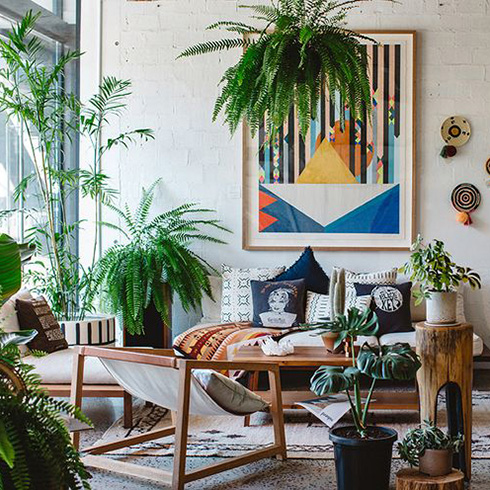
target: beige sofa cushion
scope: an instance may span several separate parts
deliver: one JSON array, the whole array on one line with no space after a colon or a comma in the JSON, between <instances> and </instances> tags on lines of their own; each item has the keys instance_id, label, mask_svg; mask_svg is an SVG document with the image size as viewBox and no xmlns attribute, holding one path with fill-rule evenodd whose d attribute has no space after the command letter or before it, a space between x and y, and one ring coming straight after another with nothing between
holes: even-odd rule
<instances>
[{"instance_id":1,"label":"beige sofa cushion","mask_svg":"<svg viewBox=\"0 0 490 490\"><path fill-rule=\"evenodd\" d=\"M213 299L212 299L205 295L202 300L202 314L201 323L220 323L221 321L222 286L222 278L218 276L208 276L210 283Z\"/></svg>"},{"instance_id":2,"label":"beige sofa cushion","mask_svg":"<svg viewBox=\"0 0 490 490\"><path fill-rule=\"evenodd\" d=\"M61 351L54 352L43 357L35 357L31 355L24 358L25 362L35 367L35 372L41 376L42 384L71 384L72 376L73 352L73 348L69 348ZM84 384L100 384L104 385L109 384L118 384L102 364L98 358L88 357L85 359L84 380Z\"/></svg>"}]
</instances>

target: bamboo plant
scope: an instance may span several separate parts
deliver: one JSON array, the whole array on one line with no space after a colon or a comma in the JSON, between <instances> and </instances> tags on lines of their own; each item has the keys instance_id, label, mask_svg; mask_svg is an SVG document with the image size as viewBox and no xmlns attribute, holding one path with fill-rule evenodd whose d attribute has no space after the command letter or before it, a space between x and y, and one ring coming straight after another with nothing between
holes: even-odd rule
<instances>
[{"instance_id":1,"label":"bamboo plant","mask_svg":"<svg viewBox=\"0 0 490 490\"><path fill-rule=\"evenodd\" d=\"M355 339L359 336L371 337L377 335L379 329L378 320L375 314L369 309L363 312L355 308L350 308L345 315L339 315L332 320L319 325L315 328L320 332L330 332L337 333L336 347L345 341L349 344L352 361L352 365L348 367L328 366L322 366L314 374L311 380L311 389L319 396L336 393L345 392L349 401L351 413L356 430L361 437L368 437L368 416L373 394L378 380L409 380L414 379L417 371L421 365L418 357L409 344L399 343L392 345L373 345L366 343L357 351L355 347ZM362 374L371 379L369 390L365 399L361 396L361 387L360 380Z\"/></svg>"},{"instance_id":2,"label":"bamboo plant","mask_svg":"<svg viewBox=\"0 0 490 490\"><path fill-rule=\"evenodd\" d=\"M43 44L35 32L38 15L28 12L22 20L13 26L6 39L0 37L0 57L4 65L0 70L0 110L22 127L27 151L33 163L34 172L22 179L14 193L15 200L22 202L29 194L37 200L38 206L23 211L32 222L27 238L42 256L31 272L32 281L38 292L46 295L55 314L60 318L68 320L83 319L87 313L93 311L93 304L87 301L92 286L94 265L98 248L101 205L110 202L117 192L110 186L108 176L101 171L102 156L118 145L126 146L139 140L144 141L154 137L150 129L129 130L114 137L104 136L111 125L121 115L130 92L130 82L110 77L104 78L97 92L84 106L75 93L67 91L62 82L64 70L82 56L78 51L68 51L60 56L53 65L46 64ZM94 232L92 260L87 264L82 264L75 248L77 231L82 227L82 221L70 221L67 210L71 199L77 193L94 201L94 213L92 224ZM79 137L86 138L92 148L90 161L80 164L81 169L66 168L59 147Z\"/></svg>"},{"instance_id":3,"label":"bamboo plant","mask_svg":"<svg viewBox=\"0 0 490 490\"><path fill-rule=\"evenodd\" d=\"M235 131L241 121L245 119L253 135L265 123L265 128L272 139L288 117L292 106L296 106L301 134L306 136L312 119L316 119L320 97L325 86L331 94L338 94L342 105L348 106L352 118L364 120L371 112L371 97L366 49L362 42L372 40L345 27L346 14L368 0L272 0L271 5L240 5L245 9L250 10L254 21L262 23L258 26L236 21L222 21L209 25L208 29L218 29L234 36L197 44L184 50L179 57L185 57L240 48L244 51L237 63L226 70L221 80L222 89L214 107L213 120L222 112L231 132Z\"/></svg>"}]
</instances>

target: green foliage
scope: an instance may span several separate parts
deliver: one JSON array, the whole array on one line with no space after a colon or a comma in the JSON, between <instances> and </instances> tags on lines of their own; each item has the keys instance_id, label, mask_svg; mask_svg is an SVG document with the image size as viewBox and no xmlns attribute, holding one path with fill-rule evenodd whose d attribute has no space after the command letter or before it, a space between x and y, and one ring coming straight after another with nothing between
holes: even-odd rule
<instances>
[{"instance_id":1,"label":"green foliage","mask_svg":"<svg viewBox=\"0 0 490 490\"><path fill-rule=\"evenodd\" d=\"M367 419L371 401L377 380L410 380L415 378L417 370L422 366L417 355L408 344L398 343L393 345L373 346L365 343L358 352L354 347L355 339L359 336L369 337L377 336L379 326L376 314L369 309L361 313L357 308L350 308L346 315L339 315L332 320L312 326L321 334L331 332L338 334L336 346L344 342L348 344L352 353L352 367L340 367L322 366L316 371L311 379L311 389L319 396L341 392L345 391L348 397L351 412L355 426L361 437L366 437ZM363 402L361 395L360 380L361 374L371 378L371 385L366 398Z\"/></svg>"},{"instance_id":2,"label":"green foliage","mask_svg":"<svg viewBox=\"0 0 490 490\"><path fill-rule=\"evenodd\" d=\"M256 27L239 22L225 21L214 23L207 29L217 29L240 36L201 43L188 48L181 53L179 57L184 57L239 48L244 50L238 62L226 70L221 80L222 90L216 101L213 116L214 121L223 110L226 122L233 134L242 120L246 121L252 133L256 133L265 120L266 129L272 140L285 121L292 106L296 106L301 134L307 135L311 119L316 119L319 99L325 86L331 94L338 93L341 101L349 107L353 119L365 120L371 110L371 99L366 48L360 41L369 39L360 34L345 28L346 13L365 0L276 0L270 5L241 5L252 11L252 19L261 21L264 27Z\"/></svg>"},{"instance_id":3,"label":"green foliage","mask_svg":"<svg viewBox=\"0 0 490 490\"><path fill-rule=\"evenodd\" d=\"M409 261L399 270L410 277L411 281L420 283L420 290L415 290L413 295L417 297L417 304L420 304L424 298L430 298L431 292L449 292L457 290L461 283L468 283L472 289L481 289L481 279L478 273L467 267L463 267L458 265L453 261L451 256L445 249L444 243L439 240L434 240L426 246L421 236L419 235L411 248L412 252Z\"/></svg>"},{"instance_id":4,"label":"green foliage","mask_svg":"<svg viewBox=\"0 0 490 490\"><path fill-rule=\"evenodd\" d=\"M19 290L21 285L21 254L17 242L6 234L0 234L0 306L11 296Z\"/></svg>"},{"instance_id":5,"label":"green foliage","mask_svg":"<svg viewBox=\"0 0 490 490\"><path fill-rule=\"evenodd\" d=\"M71 443L70 436L61 415L73 417L82 422L91 423L80 410L66 402L49 397L39 386L40 378L32 372L34 367L23 363L17 345L25 343L32 339L36 332L32 331L22 332L22 335L6 334L0 331L0 488L19 490L41 489L89 489L89 475L81 461L78 453Z\"/></svg>"},{"instance_id":6,"label":"green foliage","mask_svg":"<svg viewBox=\"0 0 490 490\"><path fill-rule=\"evenodd\" d=\"M211 290L208 277L210 270L207 263L191 250L191 245L197 241L225 243L200 229L204 227L227 231L218 220L204 217L213 210L199 208L194 204L186 204L158 215L152 219L148 218L158 180L147 190L143 189L143 194L136 211L132 213L127 204L121 209L112 205L108 206L118 215L123 224L123 228L113 224L109 225L120 232L126 239L126 244L116 244L107 250L97 264L93 292L100 288L105 302L109 311L120 314L124 326L131 335L143 333L143 314L152 302L168 326L170 322L167 301L171 292L176 292L185 310L200 306L204 294L211 296Z\"/></svg>"},{"instance_id":7,"label":"green foliage","mask_svg":"<svg viewBox=\"0 0 490 490\"><path fill-rule=\"evenodd\" d=\"M110 77L104 78L97 93L83 106L76 94L66 91L63 82L63 73L66 67L80 58L81 52L68 51L60 56L54 65L47 65L42 43L34 33L38 16L29 11L20 22L13 26L6 39L0 37L0 56L3 66L0 70L0 111L21 123L27 148L34 165L34 173L26 176L18 185L14 195L18 201L24 200L28 192L38 201L37 208L23 211L34 224L27 232L30 243L36 247L43 259L34 262L30 276L38 292L46 295L55 314L64 319L82 319L87 312L93 311L93 296L88 293L92 290L93 272L99 238L101 204L110 202L117 192L109 185L108 176L101 172L101 158L108 151L118 145L126 147L139 140L144 141L154 137L150 129L136 129L111 137L105 136L114 120L122 115L130 89L130 82ZM75 246L76 234L82 222L68 222L67 211L70 199L78 193L93 200L94 214L93 218L94 236L92 259L88 265L81 264ZM84 136L92 147L91 162L82 162L81 170L65 168L59 156L63 143Z\"/></svg>"},{"instance_id":8,"label":"green foliage","mask_svg":"<svg viewBox=\"0 0 490 490\"><path fill-rule=\"evenodd\" d=\"M463 444L464 439L462 433L456 436L452 436L444 432L440 429L430 420L426 420L417 428L409 430L402 442L398 443L397 447L400 458L408 463L412 466L418 466L420 457L424 454L426 449L433 450L444 450L448 449L457 453Z\"/></svg>"}]
</instances>

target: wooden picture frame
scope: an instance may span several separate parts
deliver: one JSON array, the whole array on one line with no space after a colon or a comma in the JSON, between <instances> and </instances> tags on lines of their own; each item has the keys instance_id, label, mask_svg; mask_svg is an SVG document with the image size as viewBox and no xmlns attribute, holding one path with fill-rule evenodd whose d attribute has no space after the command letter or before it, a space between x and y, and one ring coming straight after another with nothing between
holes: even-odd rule
<instances>
[{"instance_id":1,"label":"wooden picture frame","mask_svg":"<svg viewBox=\"0 0 490 490\"><path fill-rule=\"evenodd\" d=\"M339 130L336 114L342 105L330 102L330 122L325 123L325 108L321 108L317 128L313 124L303 144L302 159L298 165L299 139L297 121L288 120L277 146L263 144L263 136L251 137L247 125L243 123L243 172L242 247L246 250L299 250L311 245L315 250L408 250L415 237L416 127L416 30L370 30L360 32L374 39L380 43L367 48L372 60L375 50L378 62L370 61L370 70L377 68L378 86L374 87L373 76L373 121L364 127L357 120L347 143L338 142L346 135ZM352 173L350 182L301 182L296 181L324 142L327 153L336 148L334 158L340 162L340 154L346 167ZM297 216L306 216L304 228L298 231ZM381 206L381 202L394 203L392 207ZM290 135L298 144L288 144ZM380 120L383 126L382 133L376 125ZM380 157L380 143L380 137L384 140ZM390 210L384 218L382 209ZM333 217L327 215L334 206ZM310 170L309 177L318 178ZM267 168L269 181L264 178ZM325 95L324 100L330 101L329 95ZM347 117L345 132L350 122ZM271 165L276 165L274 176ZM393 134L393 124L398 132ZM390 89L383 93L385 85ZM348 230L359 228L355 233ZM289 154L285 154L286 143Z\"/></svg>"}]
</instances>

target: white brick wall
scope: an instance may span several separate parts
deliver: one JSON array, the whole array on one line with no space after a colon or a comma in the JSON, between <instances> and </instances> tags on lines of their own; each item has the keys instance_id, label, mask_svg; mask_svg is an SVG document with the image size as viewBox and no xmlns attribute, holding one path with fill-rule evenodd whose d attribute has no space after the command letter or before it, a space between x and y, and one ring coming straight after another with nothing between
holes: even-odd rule
<instances>
[{"instance_id":1,"label":"white brick wall","mask_svg":"<svg viewBox=\"0 0 490 490\"><path fill-rule=\"evenodd\" d=\"M221 19L246 19L246 12L237 8L237 0L163 0L155 2L130 2L122 0L103 0L102 73L133 79L134 93L123 127L136 125L152 127L156 132L156 141L113 156L104 163L121 187L123 199L136 204L141 186L149 184L159 176L164 180L155 203L163 209L191 200L216 209L223 222L234 231L227 246L202 245L198 250L213 264L250 265L289 264L298 256L295 252L246 252L241 249L241 201L236 192L241 180L241 142L239 134L230 138L226 128L211 122L211 110L218 91L217 84L224 69L237 59L238 53L234 52L182 60L175 59L182 49L193 43L213 38L217 33L204 30L208 24ZM467 292L468 318L490 346L490 191L487 187L483 164L490 155L490 32L490 9L488 0L402 0L396 4L383 1L368 3L350 18L349 27L368 29L414 29L418 30L417 207L418 230L428 239L437 237L445 241L457 261L473 267L483 275L484 287L481 292ZM365 252L326 252L317 254L325 269L337 264L360 270L399 265L406 259L407 253ZM439 134L440 122L453 112L468 116L473 128L473 138L454 160L447 162L438 157L442 144ZM474 217L474 224L471 228L459 225L449 202L449 192L462 180L477 184L483 195L483 204ZM185 329L196 318L176 312L175 331ZM107 233L106 244L114 238Z\"/></svg>"}]
</instances>

